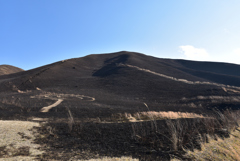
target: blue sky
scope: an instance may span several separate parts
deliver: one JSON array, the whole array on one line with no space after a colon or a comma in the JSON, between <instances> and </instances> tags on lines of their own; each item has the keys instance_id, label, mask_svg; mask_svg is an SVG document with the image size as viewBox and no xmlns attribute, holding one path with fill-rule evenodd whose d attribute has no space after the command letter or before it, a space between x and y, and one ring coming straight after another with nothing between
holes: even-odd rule
<instances>
[{"instance_id":1,"label":"blue sky","mask_svg":"<svg viewBox=\"0 0 240 161\"><path fill-rule=\"evenodd\" d=\"M240 64L240 0L43 0L39 1L35 0L0 0L0 64L10 64L27 70L58 61L71 58L81 57L89 54L93 54L115 52L125 50L130 51L134 51L162 58L173 58L206 61L213 61L228 62Z\"/></svg>"}]
</instances>

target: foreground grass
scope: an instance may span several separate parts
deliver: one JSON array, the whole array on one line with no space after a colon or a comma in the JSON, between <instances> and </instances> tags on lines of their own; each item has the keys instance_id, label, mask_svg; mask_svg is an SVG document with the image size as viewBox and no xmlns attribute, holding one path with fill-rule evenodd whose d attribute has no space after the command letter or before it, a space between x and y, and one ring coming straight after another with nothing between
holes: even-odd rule
<instances>
[{"instance_id":1,"label":"foreground grass","mask_svg":"<svg viewBox=\"0 0 240 161\"><path fill-rule=\"evenodd\" d=\"M186 156L192 159L193 160L202 161L209 160L220 161L224 160L233 161L240 161L240 130L238 129L231 133L231 134L229 138L222 139L220 138L212 139L214 138L209 138L209 143L203 143L201 146L201 150L194 149L196 150L193 151L189 151L188 149Z\"/></svg>"},{"instance_id":2,"label":"foreground grass","mask_svg":"<svg viewBox=\"0 0 240 161\"><path fill-rule=\"evenodd\" d=\"M139 112L138 115L132 114L123 114L116 118L117 121L109 122L101 121L100 118L98 122L92 121L83 121L73 117L71 112L67 107L68 118L62 120L52 119L31 129L36 132L35 144L43 145L38 150L45 152L36 156L35 160L84 160L95 161L99 160L106 161L110 160L129 161L135 161L139 160L143 161L162 160L207 160L239 160L240 142L240 132L239 128L240 111L216 111L215 115L209 116L190 113L170 112L157 112L153 111L143 112ZM31 156L31 152L27 148L15 149L12 148L17 157L22 156ZM10 159L9 149L3 145L0 149L0 159ZM19 133L19 131L13 136L18 136L22 139L26 139L26 131ZM129 121L133 117L138 121ZM8 127L12 134L13 130Z\"/></svg>"},{"instance_id":3,"label":"foreground grass","mask_svg":"<svg viewBox=\"0 0 240 161\"><path fill-rule=\"evenodd\" d=\"M38 129L40 136L36 141L38 144L47 145L40 150L47 151L37 159L54 160L91 160L89 161L101 160L105 161L110 160L139 160L143 161L162 160L170 160L174 158L182 160L239 160L240 142L239 141L240 135L238 130L236 130L239 124L239 111L226 111L224 112L216 111L215 117L205 117L188 113L188 115L183 115L183 113L161 112L155 112L151 111L143 113L147 116L146 121L119 121L110 123L102 122L83 122L74 118L70 110L68 110L69 118L64 121L50 121ZM159 116L164 117L169 116L173 117L173 113L179 119L157 119ZM130 115L124 115L126 120ZM218 140L211 139L212 137ZM185 118L188 117L194 118Z\"/></svg>"}]
</instances>

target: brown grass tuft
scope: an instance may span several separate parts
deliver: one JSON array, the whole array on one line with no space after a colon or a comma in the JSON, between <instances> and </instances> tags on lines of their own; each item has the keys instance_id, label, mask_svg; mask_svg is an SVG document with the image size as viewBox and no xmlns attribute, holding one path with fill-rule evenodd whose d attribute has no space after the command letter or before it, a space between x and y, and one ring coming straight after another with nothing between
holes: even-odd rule
<instances>
[{"instance_id":1,"label":"brown grass tuft","mask_svg":"<svg viewBox=\"0 0 240 161\"><path fill-rule=\"evenodd\" d=\"M240 153L239 155L240 149L240 133L237 129L235 132L234 131L230 137L231 138L220 139L222 138L217 138L217 140L212 138L209 138L209 143L202 143L201 148L201 150L197 150L191 151L188 150L186 156L192 159L193 160L201 161L208 160L221 160L236 161L240 161Z\"/></svg>"},{"instance_id":2,"label":"brown grass tuft","mask_svg":"<svg viewBox=\"0 0 240 161\"><path fill-rule=\"evenodd\" d=\"M112 116L112 120L114 121L123 122L134 122L154 120L172 119L187 118L206 118L206 117L200 114L184 112L175 112L171 111L165 112L149 111L145 111L147 112L139 112L132 114L129 113L119 114Z\"/></svg>"}]
</instances>

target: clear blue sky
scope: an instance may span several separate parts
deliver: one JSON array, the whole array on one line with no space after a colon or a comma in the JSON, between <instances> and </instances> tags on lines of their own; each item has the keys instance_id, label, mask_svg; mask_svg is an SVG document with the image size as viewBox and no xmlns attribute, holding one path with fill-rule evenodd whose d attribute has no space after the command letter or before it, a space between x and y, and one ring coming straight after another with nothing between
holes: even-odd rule
<instances>
[{"instance_id":1,"label":"clear blue sky","mask_svg":"<svg viewBox=\"0 0 240 161\"><path fill-rule=\"evenodd\" d=\"M80 57L91 54L115 52L123 50L139 52L162 58L176 58L206 61L215 61L230 62L240 64L240 0L0 0L0 64L10 64L22 68L26 70L44 65L65 59Z\"/></svg>"}]
</instances>

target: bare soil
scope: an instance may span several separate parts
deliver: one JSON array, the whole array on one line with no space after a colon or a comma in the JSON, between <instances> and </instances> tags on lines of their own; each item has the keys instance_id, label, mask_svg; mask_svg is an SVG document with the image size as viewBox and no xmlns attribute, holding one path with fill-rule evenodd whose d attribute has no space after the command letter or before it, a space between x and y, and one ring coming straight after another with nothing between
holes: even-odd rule
<instances>
[{"instance_id":1,"label":"bare soil","mask_svg":"<svg viewBox=\"0 0 240 161\"><path fill-rule=\"evenodd\" d=\"M27 121L4 121L0 120L0 152L0 160L33 160L38 156L44 153L45 152L38 149L41 145L34 143L35 137L33 129L33 127L40 127L39 123Z\"/></svg>"}]
</instances>

